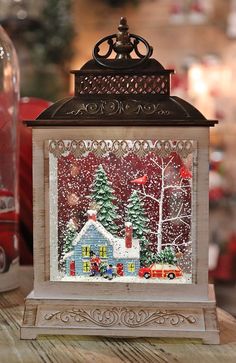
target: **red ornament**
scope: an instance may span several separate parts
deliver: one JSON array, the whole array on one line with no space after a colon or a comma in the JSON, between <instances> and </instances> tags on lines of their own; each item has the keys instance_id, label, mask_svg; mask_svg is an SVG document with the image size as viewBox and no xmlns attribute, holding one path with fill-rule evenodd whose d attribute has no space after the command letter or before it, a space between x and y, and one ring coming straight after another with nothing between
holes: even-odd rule
<instances>
[{"instance_id":1,"label":"red ornament","mask_svg":"<svg viewBox=\"0 0 236 363\"><path fill-rule=\"evenodd\" d=\"M147 175L145 175L141 177L133 180L129 182L134 183L139 185L143 185L146 184L146 183L148 179Z\"/></svg>"},{"instance_id":2,"label":"red ornament","mask_svg":"<svg viewBox=\"0 0 236 363\"><path fill-rule=\"evenodd\" d=\"M183 253L179 251L179 253L178 251L175 255L176 258L182 258L183 257Z\"/></svg>"},{"instance_id":3,"label":"red ornament","mask_svg":"<svg viewBox=\"0 0 236 363\"><path fill-rule=\"evenodd\" d=\"M182 166L180 169L180 174L181 178L186 179L190 179L192 178L192 174L186 167Z\"/></svg>"},{"instance_id":4,"label":"red ornament","mask_svg":"<svg viewBox=\"0 0 236 363\"><path fill-rule=\"evenodd\" d=\"M200 0L196 0L192 5L191 7L192 11L200 13L203 13L203 9L200 2L198 1Z\"/></svg>"},{"instance_id":5,"label":"red ornament","mask_svg":"<svg viewBox=\"0 0 236 363\"><path fill-rule=\"evenodd\" d=\"M69 205L72 206L74 206L78 204L79 198L75 193L71 193L71 194L67 196L67 200Z\"/></svg>"},{"instance_id":6,"label":"red ornament","mask_svg":"<svg viewBox=\"0 0 236 363\"><path fill-rule=\"evenodd\" d=\"M74 164L74 165L71 166L70 172L72 177L74 177L78 176L78 175L80 171L80 167Z\"/></svg>"},{"instance_id":7,"label":"red ornament","mask_svg":"<svg viewBox=\"0 0 236 363\"><path fill-rule=\"evenodd\" d=\"M176 1L174 1L171 6L170 9L170 14L173 15L177 15L181 13L182 11L180 3Z\"/></svg>"},{"instance_id":8,"label":"red ornament","mask_svg":"<svg viewBox=\"0 0 236 363\"><path fill-rule=\"evenodd\" d=\"M209 191L209 199L212 201L216 201L224 197L224 192L222 188L220 187L214 187L216 188L211 188Z\"/></svg>"}]
</instances>

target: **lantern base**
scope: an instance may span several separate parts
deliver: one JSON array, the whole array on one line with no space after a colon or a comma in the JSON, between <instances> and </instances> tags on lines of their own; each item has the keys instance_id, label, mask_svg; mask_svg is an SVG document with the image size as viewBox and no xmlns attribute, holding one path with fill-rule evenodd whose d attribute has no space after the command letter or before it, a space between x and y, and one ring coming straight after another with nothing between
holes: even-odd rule
<instances>
[{"instance_id":1,"label":"lantern base","mask_svg":"<svg viewBox=\"0 0 236 363\"><path fill-rule=\"evenodd\" d=\"M209 296L208 300L202 301L162 301L158 302L136 301L114 301L110 300L102 301L82 300L50 298L38 298L34 297L33 292L26 298L23 322L21 329L21 339L36 339L38 335L58 334L65 335L86 335L130 337L159 337L182 338L199 338L206 344L219 344L219 331L218 327L214 289L213 285L209 285Z\"/></svg>"}]
</instances>

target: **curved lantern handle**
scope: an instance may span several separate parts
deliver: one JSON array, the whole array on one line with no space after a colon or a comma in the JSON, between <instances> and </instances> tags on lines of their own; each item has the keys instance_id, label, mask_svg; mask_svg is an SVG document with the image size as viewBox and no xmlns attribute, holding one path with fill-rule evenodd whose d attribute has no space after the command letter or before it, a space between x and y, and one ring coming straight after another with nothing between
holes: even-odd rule
<instances>
[{"instance_id":1,"label":"curved lantern handle","mask_svg":"<svg viewBox=\"0 0 236 363\"><path fill-rule=\"evenodd\" d=\"M119 31L118 34L113 34L105 37L98 41L95 46L93 52L93 57L96 62L100 65L107 68L118 69L126 69L131 68L130 62L125 62L117 64L108 64L105 60L111 55L113 51L116 53L116 59L127 60L131 59L130 54L134 51L137 56L138 56L139 60L133 63L131 67L137 67L144 63L148 59L150 58L153 52L153 49L145 39L140 36L133 34L128 34L128 27L126 18L121 18L118 28ZM107 42L108 48L106 54L99 54L100 50L100 45ZM142 54L138 49L139 43L143 43L146 49L146 54Z\"/></svg>"}]
</instances>

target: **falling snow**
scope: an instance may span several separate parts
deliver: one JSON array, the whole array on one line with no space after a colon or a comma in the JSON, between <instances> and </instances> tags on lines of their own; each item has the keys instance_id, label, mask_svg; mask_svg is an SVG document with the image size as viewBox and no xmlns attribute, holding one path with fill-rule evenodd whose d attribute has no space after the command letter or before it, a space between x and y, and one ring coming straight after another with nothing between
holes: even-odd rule
<instances>
[{"instance_id":1,"label":"falling snow","mask_svg":"<svg viewBox=\"0 0 236 363\"><path fill-rule=\"evenodd\" d=\"M166 157L157 156L155 152L151 151L141 158L135 152L133 147L134 141L129 140L130 151L122 157L117 157L113 152L108 152L98 157L92 152L88 152L77 158L73 155L68 153L58 158L57 167L57 191L58 209L57 213L58 229L58 261L53 262L58 265L59 273L63 275L64 268L63 263L63 238L68 221L73 219L78 227L78 232L82 229L88 219L86 214L91 202L91 189L98 166L102 165L112 186L115 197L115 203L119 217L115 222L117 226L117 238L124 238L124 226L126 218L128 201L133 191L137 192L143 203L145 212L148 222L148 229L145 236L149 242L148 247L154 254L168 246L172 246L175 252L181 252L178 263L185 275L179 279L169 280L153 278L148 280L137 277L117 277L115 281L136 281L148 283L153 282L184 283L192 281L192 242L191 238L192 202L192 187L193 159L194 153L189 154L185 160L176 152L172 152ZM94 277L76 276L64 276L62 281L90 281L96 279ZM132 183L132 181L143 177L147 177L145 183ZM99 281L104 281L103 277L98 277Z\"/></svg>"}]
</instances>

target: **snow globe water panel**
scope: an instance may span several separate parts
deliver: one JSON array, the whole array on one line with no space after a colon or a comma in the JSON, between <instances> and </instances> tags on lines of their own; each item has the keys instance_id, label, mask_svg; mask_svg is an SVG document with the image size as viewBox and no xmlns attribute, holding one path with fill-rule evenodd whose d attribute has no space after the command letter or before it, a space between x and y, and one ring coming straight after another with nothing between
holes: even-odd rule
<instances>
[{"instance_id":1,"label":"snow globe water panel","mask_svg":"<svg viewBox=\"0 0 236 363\"><path fill-rule=\"evenodd\" d=\"M192 244L194 231L192 227L194 188L194 164L196 164L196 143L192 140L49 140L49 154L50 238L50 279L65 281L116 281L123 282L192 283Z\"/></svg>"}]
</instances>

